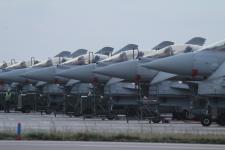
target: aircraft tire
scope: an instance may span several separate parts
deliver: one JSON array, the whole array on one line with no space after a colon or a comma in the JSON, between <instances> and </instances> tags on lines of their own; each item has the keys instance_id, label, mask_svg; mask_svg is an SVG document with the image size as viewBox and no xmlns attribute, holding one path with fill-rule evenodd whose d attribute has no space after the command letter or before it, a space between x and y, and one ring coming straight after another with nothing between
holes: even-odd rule
<instances>
[{"instance_id":1,"label":"aircraft tire","mask_svg":"<svg viewBox=\"0 0 225 150\"><path fill-rule=\"evenodd\" d=\"M24 106L21 111L23 113L30 113L31 112L31 108L28 106Z\"/></svg>"},{"instance_id":2,"label":"aircraft tire","mask_svg":"<svg viewBox=\"0 0 225 150\"><path fill-rule=\"evenodd\" d=\"M151 121L156 124L157 124L161 121L160 117L155 117L157 118L153 118Z\"/></svg>"},{"instance_id":3,"label":"aircraft tire","mask_svg":"<svg viewBox=\"0 0 225 150\"><path fill-rule=\"evenodd\" d=\"M45 113L49 115L50 114L53 112L50 110L46 110Z\"/></svg>"},{"instance_id":4,"label":"aircraft tire","mask_svg":"<svg viewBox=\"0 0 225 150\"><path fill-rule=\"evenodd\" d=\"M201 124L204 126L210 126L212 122L211 117L209 116L203 116L201 119Z\"/></svg>"},{"instance_id":5,"label":"aircraft tire","mask_svg":"<svg viewBox=\"0 0 225 150\"><path fill-rule=\"evenodd\" d=\"M112 115L110 115L106 117L108 120L113 120L115 117Z\"/></svg>"}]
</instances>

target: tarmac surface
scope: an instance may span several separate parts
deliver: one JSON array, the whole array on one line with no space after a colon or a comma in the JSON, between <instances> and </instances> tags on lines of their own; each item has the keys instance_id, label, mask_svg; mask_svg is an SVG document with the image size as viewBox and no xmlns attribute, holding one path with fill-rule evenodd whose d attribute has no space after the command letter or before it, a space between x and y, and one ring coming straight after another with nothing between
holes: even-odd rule
<instances>
[{"instance_id":1,"label":"tarmac surface","mask_svg":"<svg viewBox=\"0 0 225 150\"><path fill-rule=\"evenodd\" d=\"M80 132L85 132L89 131L94 132L110 132L117 133L115 132L124 133L181 133L204 134L208 134L225 135L225 127L222 127L216 124L213 124L209 127L204 127L198 122L194 122L172 121L169 123L149 124L148 121L139 121L133 120L128 123L124 120L102 120L98 118L92 119L88 119L84 120L81 118L69 117L65 115L57 115L56 117L53 115L40 115L40 113L32 113L28 114L16 113L0 113L0 131L16 131L17 124L21 122L22 128L22 132L34 131L38 132L39 131L57 131Z\"/></svg>"},{"instance_id":2,"label":"tarmac surface","mask_svg":"<svg viewBox=\"0 0 225 150\"><path fill-rule=\"evenodd\" d=\"M5 150L57 150L107 150L157 150L195 150L193 149L200 150L223 150L225 149L225 145L220 145L200 144L177 144L157 143L138 143L118 142L82 142L52 141L0 141L0 149Z\"/></svg>"}]
</instances>

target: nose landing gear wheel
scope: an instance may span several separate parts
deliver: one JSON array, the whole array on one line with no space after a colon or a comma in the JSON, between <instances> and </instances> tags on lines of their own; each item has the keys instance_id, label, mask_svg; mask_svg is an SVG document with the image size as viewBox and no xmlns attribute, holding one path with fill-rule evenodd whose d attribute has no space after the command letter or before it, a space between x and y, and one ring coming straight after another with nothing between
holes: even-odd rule
<instances>
[{"instance_id":1,"label":"nose landing gear wheel","mask_svg":"<svg viewBox=\"0 0 225 150\"><path fill-rule=\"evenodd\" d=\"M52 111L48 109L44 112L48 115L52 113Z\"/></svg>"},{"instance_id":2,"label":"nose landing gear wheel","mask_svg":"<svg viewBox=\"0 0 225 150\"><path fill-rule=\"evenodd\" d=\"M205 116L201 118L201 124L204 126L210 126L212 122L211 117L207 116Z\"/></svg>"},{"instance_id":3,"label":"nose landing gear wheel","mask_svg":"<svg viewBox=\"0 0 225 150\"><path fill-rule=\"evenodd\" d=\"M153 123L158 124L161 120L161 118L159 117L155 117L157 118L153 118L152 121Z\"/></svg>"}]
</instances>

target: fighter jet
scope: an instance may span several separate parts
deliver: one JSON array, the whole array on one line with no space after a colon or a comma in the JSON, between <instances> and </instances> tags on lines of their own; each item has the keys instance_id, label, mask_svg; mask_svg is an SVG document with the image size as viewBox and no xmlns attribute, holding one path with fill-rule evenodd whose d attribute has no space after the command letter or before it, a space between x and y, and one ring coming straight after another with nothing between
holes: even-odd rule
<instances>
[{"instance_id":1,"label":"fighter jet","mask_svg":"<svg viewBox=\"0 0 225 150\"><path fill-rule=\"evenodd\" d=\"M143 66L148 68L166 72L179 75L188 77L192 80L196 80L196 79L200 80L217 78L223 75L224 75L225 59L225 40L224 40L208 46L206 46L194 52L187 53L169 57L156 60L153 61L145 64L143 64Z\"/></svg>"},{"instance_id":2,"label":"fighter jet","mask_svg":"<svg viewBox=\"0 0 225 150\"><path fill-rule=\"evenodd\" d=\"M22 61L14 64L5 68L4 70L5 71L0 74L0 80L11 83L14 82L16 82L22 84L32 83L36 83L39 82L35 80L31 80L23 77L21 75L27 72L32 71L45 67L47 67L58 64L62 61L64 61L66 60L66 56L68 56L68 52L64 51L55 56L58 56L51 59L48 59L44 61L38 61L33 58L32 56L30 61Z\"/></svg>"},{"instance_id":3,"label":"fighter jet","mask_svg":"<svg viewBox=\"0 0 225 150\"><path fill-rule=\"evenodd\" d=\"M1 67L0 79L1 83L6 83L13 82L12 80L16 80L19 78L16 78L17 74L13 71L20 70L22 70L36 63L38 63L37 59L36 61L32 56L31 61L27 61L15 62L15 61L16 60L12 59L13 61L11 61L11 65L9 65L6 63L4 63ZM8 79L11 78L13 79L11 80Z\"/></svg>"},{"instance_id":4,"label":"fighter jet","mask_svg":"<svg viewBox=\"0 0 225 150\"><path fill-rule=\"evenodd\" d=\"M20 74L20 77L30 80L39 81L34 85L36 86L38 90L37 90L40 95L40 97L43 101L47 100L46 114L47 113L51 112L51 110L55 110L62 106L62 101L63 103L65 92L66 94L65 87L65 86L72 85L76 83L78 81L73 81L62 77L58 77L55 75L56 73L74 66L81 65L101 60L107 58L108 56L100 54L96 54L90 53L86 54L88 50L80 49L79 50L71 54L72 59L70 59L60 64L55 65L53 64L47 67L43 67L38 69L31 70L31 71ZM43 82L46 84L39 84Z\"/></svg>"},{"instance_id":5,"label":"fighter jet","mask_svg":"<svg viewBox=\"0 0 225 150\"><path fill-rule=\"evenodd\" d=\"M127 61L133 59L139 58L150 53L155 53L152 51L139 51L136 44L130 44L126 46L119 50L110 57L101 61L100 61L97 63L95 63L70 69L65 71L58 74L60 76L74 79L79 80L86 83L101 82L99 83L104 82L102 83L108 82L111 78L111 77L99 74L97 74L93 72L96 68L100 68L116 63ZM174 43L169 41L164 41L155 47L155 48L159 48L165 45L170 45ZM110 81L117 82L121 80L117 78L115 78Z\"/></svg>"},{"instance_id":6,"label":"fighter jet","mask_svg":"<svg viewBox=\"0 0 225 150\"><path fill-rule=\"evenodd\" d=\"M49 60L47 61L35 64L34 65L30 67L26 67L26 65L25 65L21 67L17 66L18 67L13 66L14 70L1 73L0 75L0 79L7 82L11 82L12 84L12 82L25 83L34 83L38 81L30 80L29 80L20 76L22 74L29 71L37 69L41 67L43 67L53 64L49 62L51 61ZM12 67L9 68L12 69ZM18 69L15 69L16 68Z\"/></svg>"},{"instance_id":7,"label":"fighter jet","mask_svg":"<svg viewBox=\"0 0 225 150\"><path fill-rule=\"evenodd\" d=\"M102 49L96 54L90 53L79 56L69 60L59 65L45 68L30 72L23 74L22 76L29 79L37 80L46 82L51 83L59 83L64 84L70 81L68 79L64 77L57 76L57 74L72 67L76 67L82 65L88 64L93 62L97 62L104 59L108 58L108 56L106 55L101 54L101 52L106 53L106 51L111 51L114 49L110 47Z\"/></svg>"},{"instance_id":8,"label":"fighter jet","mask_svg":"<svg viewBox=\"0 0 225 150\"><path fill-rule=\"evenodd\" d=\"M122 78L126 80L126 82L135 82L139 81L148 83L153 80L157 75L158 79L164 78L163 79L170 77L170 74L162 73L160 73L156 70L149 70L141 66L143 63L155 60L155 59L159 59L173 55L176 55L181 53L195 51L201 48L200 44L201 46L205 41L206 40L202 38L201 42L197 44L199 45L195 45L196 43L187 42L187 43L180 45L176 44L176 45L165 46L158 50L153 50L147 55L143 57L133 60L131 60L114 64L107 66L100 67L94 70L93 72L98 74L102 74L107 76L109 77L113 77L108 84L114 83L116 83L112 81L112 79L117 78ZM165 91L163 96L164 96L169 93L172 94L177 94L172 96L177 96L185 95L190 92L186 87L184 88L183 84L176 84L177 86L170 87L170 83L165 83L167 84L161 84L160 87L167 85L162 91L166 89L170 89L167 94ZM173 109L170 109L174 106L177 108L176 106L186 109L186 107L182 107L186 103L180 101L180 96L177 100L173 97L172 100L168 99L166 103L163 103L163 107L165 112L172 112ZM143 85L145 86L140 85L143 86L139 89L142 89L140 93L140 98L145 97L152 96L156 96L152 92L153 86L149 89L148 85ZM199 38L194 38L190 41L193 41L193 39L201 39ZM137 91L137 85L136 88L133 89ZM133 102L137 102L135 98ZM180 103L174 103L175 101L179 102ZM130 86L133 84L127 84ZM185 102L189 102L187 99ZM139 84L138 87L140 87ZM158 91L157 94L159 94Z\"/></svg>"},{"instance_id":9,"label":"fighter jet","mask_svg":"<svg viewBox=\"0 0 225 150\"><path fill-rule=\"evenodd\" d=\"M152 81L154 77L155 78L154 82L167 78L174 76L171 74L159 72L155 70L150 70L146 68L141 66L144 63L149 62L173 55L176 55L182 53L186 53L190 52L195 51L201 48L201 45L204 44L205 40L204 38L196 37L184 44L178 44L166 46L159 50L152 50L150 54L144 56L144 57L133 60L125 61L127 62L122 62L115 64L98 68L94 70L94 72L100 74L112 77L124 79L128 81L134 82L141 81L141 82ZM195 42L198 41L200 42Z\"/></svg>"},{"instance_id":10,"label":"fighter jet","mask_svg":"<svg viewBox=\"0 0 225 150\"><path fill-rule=\"evenodd\" d=\"M225 108L224 103L224 90L223 79L225 75L224 69L225 65L225 40L210 45L202 48L195 52L187 54L183 54L162 59L151 62L143 65L149 68L167 72L177 74L178 77L185 77L183 80L189 83L197 85L196 89L193 88L195 92L198 96L193 98L192 107L192 112L195 116L199 117L203 126L209 126L214 119L219 125L225 125L224 108ZM197 81L192 82L196 79Z\"/></svg>"}]
</instances>

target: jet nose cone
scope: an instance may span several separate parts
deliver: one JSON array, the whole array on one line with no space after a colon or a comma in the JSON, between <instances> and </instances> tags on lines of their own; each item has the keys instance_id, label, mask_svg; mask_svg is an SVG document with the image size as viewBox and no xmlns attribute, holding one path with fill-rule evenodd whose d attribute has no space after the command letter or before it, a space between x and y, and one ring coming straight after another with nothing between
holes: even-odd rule
<instances>
[{"instance_id":1,"label":"jet nose cone","mask_svg":"<svg viewBox=\"0 0 225 150\"><path fill-rule=\"evenodd\" d=\"M7 74L9 73L1 73L0 76L0 80L10 81L11 77Z\"/></svg>"},{"instance_id":2,"label":"jet nose cone","mask_svg":"<svg viewBox=\"0 0 225 150\"><path fill-rule=\"evenodd\" d=\"M3 73L0 74L0 79L5 81L16 82L23 82L24 78L22 78L19 76L21 72L21 70L14 70L12 71L11 71Z\"/></svg>"},{"instance_id":3,"label":"jet nose cone","mask_svg":"<svg viewBox=\"0 0 225 150\"><path fill-rule=\"evenodd\" d=\"M72 73L74 68L72 69L67 69L67 70L56 73L56 76L68 78L72 78Z\"/></svg>"},{"instance_id":4,"label":"jet nose cone","mask_svg":"<svg viewBox=\"0 0 225 150\"><path fill-rule=\"evenodd\" d=\"M102 67L96 68L94 71L95 73L105 75L112 77L120 78L125 79L130 79L134 78L137 73L137 66L138 62L135 60L131 60L133 61L128 61L114 64Z\"/></svg>"},{"instance_id":5,"label":"jet nose cone","mask_svg":"<svg viewBox=\"0 0 225 150\"><path fill-rule=\"evenodd\" d=\"M59 73L58 72L57 76L60 76L72 79L80 80L85 82L90 80L91 79L93 75L92 71L94 70L95 66L95 64L90 64L88 65L80 66L70 69L67 70Z\"/></svg>"},{"instance_id":6,"label":"jet nose cone","mask_svg":"<svg viewBox=\"0 0 225 150\"><path fill-rule=\"evenodd\" d=\"M159 59L152 61L148 63L143 64L142 66L151 69L153 69L166 72L171 73L182 75L192 75L192 69L194 57L194 53L184 53L186 54L181 54L164 58Z\"/></svg>"},{"instance_id":7,"label":"jet nose cone","mask_svg":"<svg viewBox=\"0 0 225 150\"><path fill-rule=\"evenodd\" d=\"M53 80L56 70L56 68L54 67L50 67L46 68L43 68L28 72L21 75L22 76L26 78L40 81L49 81Z\"/></svg>"}]
</instances>

